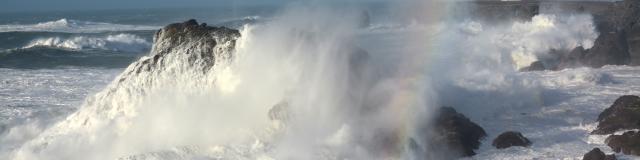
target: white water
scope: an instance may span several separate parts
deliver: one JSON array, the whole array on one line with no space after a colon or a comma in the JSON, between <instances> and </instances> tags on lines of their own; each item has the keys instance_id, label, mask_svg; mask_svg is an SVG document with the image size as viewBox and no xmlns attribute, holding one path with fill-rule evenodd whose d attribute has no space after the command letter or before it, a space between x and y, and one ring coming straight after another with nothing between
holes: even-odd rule
<instances>
[{"instance_id":1,"label":"white water","mask_svg":"<svg viewBox=\"0 0 640 160\"><path fill-rule=\"evenodd\" d=\"M567 15L557 15L541 14L533 17L531 21L525 22L514 22L510 24L502 25L488 25L473 21L468 21L461 26L463 32L470 35L467 41L475 45L479 43L489 43L495 45L495 48L483 48L483 52L502 52L510 55L516 69L521 69L542 58L552 56L547 54L551 49L562 50L571 50L581 45L584 49L590 49L594 44L595 39L600 35L596 31L592 16L587 14Z\"/></svg>"},{"instance_id":2,"label":"white water","mask_svg":"<svg viewBox=\"0 0 640 160\"><path fill-rule=\"evenodd\" d=\"M50 21L33 24L10 24L0 25L0 32L55 32L78 33L95 33L113 31L124 31L147 30L156 30L162 27L157 26L132 25L120 24L116 24L100 22L81 21L77 20L64 19L60 19L55 21Z\"/></svg>"},{"instance_id":3,"label":"white water","mask_svg":"<svg viewBox=\"0 0 640 160\"><path fill-rule=\"evenodd\" d=\"M136 52L142 52L147 50L151 47L151 43L145 39L141 37L135 35L129 34L116 34L114 35L108 35L100 37L90 36L77 36L66 38L56 37L40 38L33 40L22 48L23 49L38 47L48 47L66 49L74 50L93 49L109 50L113 51Z\"/></svg>"},{"instance_id":4,"label":"white water","mask_svg":"<svg viewBox=\"0 0 640 160\"><path fill-rule=\"evenodd\" d=\"M442 105L451 105L486 129L489 135L478 152L478 159L575 159L594 147L603 147L601 139L588 135L597 114L618 96L624 94L638 94L629 89L640 86L638 68L624 67L609 67L602 69L574 69L557 72L516 72L523 65L515 55L522 53L535 59L549 49L591 45L594 33L589 15L559 16L542 15L530 22L518 22L497 26L470 21L438 24L434 27L403 28L362 33L356 29L355 14L345 11L307 7L293 7L264 25L246 26L233 52L216 52L219 62L210 70L203 71L202 62L186 63L186 55L177 53L193 52L190 47L178 48L162 62L163 69L133 74L135 63L103 91L87 99L79 110L10 154L11 159L301 159L408 159L413 156L404 148L404 141L409 137L421 140L422 133L414 130L415 126L425 122L433 108ZM507 130L521 131L535 143L530 149L514 148L499 151L491 147L490 142L496 135ZM364 69L353 72L348 51L360 37L371 38L370 61L364 61ZM269 120L268 113L272 106L283 101L288 102L291 119L283 122ZM155 43L153 52L157 52L169 43L161 40ZM391 143L379 144L380 136L391 139ZM199 43L186 44L198 48ZM557 43L545 43L548 38ZM231 47L224 43L219 48Z\"/></svg>"},{"instance_id":5,"label":"white water","mask_svg":"<svg viewBox=\"0 0 640 160\"><path fill-rule=\"evenodd\" d=\"M99 91L113 79L122 70L118 69L94 69L67 68L51 70L49 69L37 70L0 69L0 73L4 76L0 76L0 138L0 159L10 159L7 151L14 150L27 141L31 140L52 124L63 119L68 115L74 112L87 96Z\"/></svg>"}]
</instances>

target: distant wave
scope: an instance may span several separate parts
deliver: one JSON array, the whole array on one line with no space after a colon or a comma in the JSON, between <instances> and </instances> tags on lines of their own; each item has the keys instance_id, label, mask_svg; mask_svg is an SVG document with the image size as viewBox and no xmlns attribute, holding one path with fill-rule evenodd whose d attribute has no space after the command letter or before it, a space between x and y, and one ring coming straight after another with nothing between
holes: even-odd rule
<instances>
[{"instance_id":1,"label":"distant wave","mask_svg":"<svg viewBox=\"0 0 640 160\"><path fill-rule=\"evenodd\" d=\"M263 19L263 18L259 16L247 16L245 17L235 18L224 20L214 25L223 26L224 26L232 28L239 28L245 25L246 24L252 24L257 23L264 20Z\"/></svg>"},{"instance_id":2,"label":"distant wave","mask_svg":"<svg viewBox=\"0 0 640 160\"><path fill-rule=\"evenodd\" d=\"M60 19L60 20L37 23L38 24L16 24L0 25L0 32L56 32L79 33L94 33L110 31L124 31L147 30L156 30L162 27L156 26L130 25L99 22L82 21L65 19Z\"/></svg>"},{"instance_id":3,"label":"distant wave","mask_svg":"<svg viewBox=\"0 0 640 160\"><path fill-rule=\"evenodd\" d=\"M67 38L56 37L40 38L33 40L28 44L21 48L25 49L37 47L46 47L68 49L72 50L95 49L108 50L112 51L133 52L145 52L150 48L151 44L150 42L143 38L135 35L129 34L118 34L114 35L109 35L101 37L78 36Z\"/></svg>"},{"instance_id":4,"label":"distant wave","mask_svg":"<svg viewBox=\"0 0 640 160\"><path fill-rule=\"evenodd\" d=\"M114 54L113 52L101 50L97 51L88 51L70 50L54 48L38 47L25 49L15 49L0 51L0 68L36 69L51 69L61 67L72 67L76 66L81 67L116 68L123 68L127 66L138 58L140 54Z\"/></svg>"},{"instance_id":5,"label":"distant wave","mask_svg":"<svg viewBox=\"0 0 640 160\"><path fill-rule=\"evenodd\" d=\"M437 26L438 28L440 24L436 25L428 25L422 24L415 22L411 22L409 23L378 23L372 24L362 30L363 31L367 33L371 32L372 33L385 33L394 32L415 31L428 30L430 29L434 30L438 30Z\"/></svg>"}]
</instances>

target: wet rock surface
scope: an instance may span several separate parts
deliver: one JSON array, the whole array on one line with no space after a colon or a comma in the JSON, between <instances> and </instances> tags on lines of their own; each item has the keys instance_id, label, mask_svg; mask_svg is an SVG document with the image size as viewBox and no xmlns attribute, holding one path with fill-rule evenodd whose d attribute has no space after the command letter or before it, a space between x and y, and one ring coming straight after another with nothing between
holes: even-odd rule
<instances>
[{"instance_id":1,"label":"wet rock surface","mask_svg":"<svg viewBox=\"0 0 640 160\"><path fill-rule=\"evenodd\" d=\"M457 156L472 156L476 154L474 150L478 149L481 144L481 140L485 138L487 134L482 127L472 121L462 114L457 112L453 107L443 107L438 110L436 120L435 118L434 124L435 136L431 137L432 146L429 147L437 151L440 150L444 150L441 152L451 151L458 152Z\"/></svg>"},{"instance_id":2,"label":"wet rock surface","mask_svg":"<svg viewBox=\"0 0 640 160\"><path fill-rule=\"evenodd\" d=\"M584 155L582 160L615 160L617 159L615 155L611 154L612 155L607 155L598 148L595 148L593 149Z\"/></svg>"},{"instance_id":3,"label":"wet rock surface","mask_svg":"<svg viewBox=\"0 0 640 160\"><path fill-rule=\"evenodd\" d=\"M556 58L544 61L546 65L545 69L556 70L585 66L598 68L607 65L640 65L640 17L640 1L636 0L612 1L502 1L486 0L488 1L460 2L470 4L461 6L474 6L472 7L465 7L453 8L464 14L460 16L471 15L476 19L482 20L491 23L498 23L515 20L524 21L529 21L535 16L541 14L589 14L593 16L595 27L599 34L592 47L588 49L581 48L572 49L564 51L550 51L549 54ZM538 68L540 64L534 63L530 68Z\"/></svg>"},{"instance_id":4,"label":"wet rock surface","mask_svg":"<svg viewBox=\"0 0 640 160\"><path fill-rule=\"evenodd\" d=\"M611 147L614 152L618 153L622 152L623 154L630 155L640 156L640 131L628 131L621 135L612 135L607 138L605 142L610 147Z\"/></svg>"},{"instance_id":5,"label":"wet rock surface","mask_svg":"<svg viewBox=\"0 0 640 160\"><path fill-rule=\"evenodd\" d=\"M640 97L633 95L626 95L620 97L615 101L613 105L603 111L598 117L598 125L596 129L591 133L595 134L610 134L618 131L630 129L640 129Z\"/></svg>"},{"instance_id":6,"label":"wet rock surface","mask_svg":"<svg viewBox=\"0 0 640 160\"><path fill-rule=\"evenodd\" d=\"M162 71L162 68L167 65L164 59L181 60L185 60L190 64L202 72L206 72L214 66L216 62L229 61L232 57L232 51L235 47L235 41L241 36L238 30L231 29L224 27L216 27L208 26L204 23L200 24L193 18L184 22L170 24L157 31L154 37L154 43L150 55L132 64L133 69L129 70L125 74L120 81L124 81L124 77L128 77L143 72Z\"/></svg>"},{"instance_id":7,"label":"wet rock surface","mask_svg":"<svg viewBox=\"0 0 640 160\"><path fill-rule=\"evenodd\" d=\"M492 145L497 148L500 149L508 148L514 146L529 147L532 143L532 142L521 134L520 132L508 131L501 134L493 141Z\"/></svg>"}]
</instances>

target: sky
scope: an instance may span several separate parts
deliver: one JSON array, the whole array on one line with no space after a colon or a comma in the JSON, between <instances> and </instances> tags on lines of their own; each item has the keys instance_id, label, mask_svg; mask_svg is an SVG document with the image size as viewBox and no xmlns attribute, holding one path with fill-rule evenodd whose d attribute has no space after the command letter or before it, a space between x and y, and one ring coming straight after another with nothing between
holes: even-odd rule
<instances>
[{"instance_id":1,"label":"sky","mask_svg":"<svg viewBox=\"0 0 640 160\"><path fill-rule=\"evenodd\" d=\"M187 7L203 7L222 6L245 5L272 5L283 4L290 1L295 1L293 0L0 0L0 12L5 11L13 12L18 11L48 11L71 10L86 10L109 9L124 9L147 8Z\"/></svg>"}]
</instances>

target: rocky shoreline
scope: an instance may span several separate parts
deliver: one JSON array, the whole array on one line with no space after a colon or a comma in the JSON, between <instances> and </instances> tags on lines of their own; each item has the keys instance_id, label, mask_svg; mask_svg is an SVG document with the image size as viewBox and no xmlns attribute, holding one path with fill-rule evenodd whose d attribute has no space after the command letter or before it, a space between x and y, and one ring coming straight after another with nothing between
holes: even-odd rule
<instances>
[{"instance_id":1,"label":"rocky shoreline","mask_svg":"<svg viewBox=\"0 0 640 160\"><path fill-rule=\"evenodd\" d=\"M533 63L524 71L541 70L560 70L566 68L585 67L593 67L598 68L607 65L628 65L635 66L640 65L640 21L640 1L632 0L617 1L613 2L597 1L545 1L541 0L505 1L490 1L461 2L463 7L454 7L454 13L462 14L457 17L470 17L492 23L497 23L515 20L527 21L540 14L589 14L593 16L596 28L600 35L596 40L593 47L589 49L579 47L569 50L555 50L548 52L552 56Z\"/></svg>"}]
</instances>

